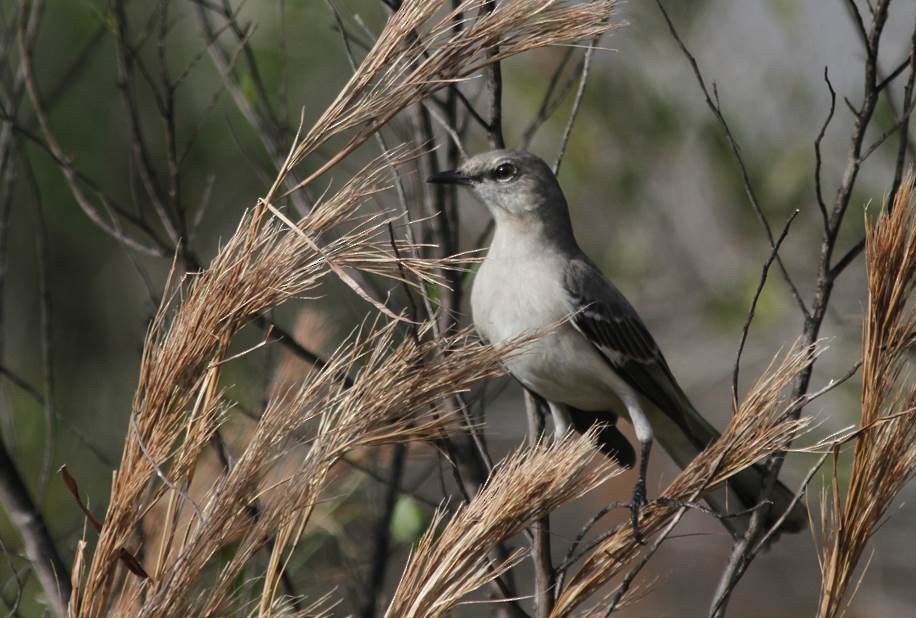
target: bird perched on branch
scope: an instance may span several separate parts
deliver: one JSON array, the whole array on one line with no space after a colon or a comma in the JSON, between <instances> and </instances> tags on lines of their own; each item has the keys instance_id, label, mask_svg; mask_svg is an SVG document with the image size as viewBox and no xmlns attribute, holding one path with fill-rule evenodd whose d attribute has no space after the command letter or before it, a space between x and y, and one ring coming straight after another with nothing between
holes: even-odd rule
<instances>
[{"instance_id":1,"label":"bird perched on branch","mask_svg":"<svg viewBox=\"0 0 916 618\"><path fill-rule=\"evenodd\" d=\"M550 409L557 437L572 429L583 433L598 424L600 449L626 467L634 467L637 454L615 424L619 415L631 421L640 447L638 478L630 505L634 530L638 538L638 509L646 503L646 471L653 440L657 439L680 467L684 467L720 434L697 412L677 382L654 339L631 304L580 249L575 239L565 197L548 164L530 152L498 150L473 156L456 169L431 176L429 182L467 185L485 203L496 223L490 249L474 280L471 299L474 325L483 338L495 344L535 331L549 331L506 362L510 372L525 388L544 399ZM718 493L705 496L720 514L727 506L749 509L756 504L764 478L763 468L752 467L732 477L727 485L731 499ZM788 508L794 494L779 482L770 495L772 522ZM805 528L808 513L800 503L795 505L782 524L781 531L792 532ZM748 517L721 519L736 537L746 529Z\"/></svg>"}]
</instances>

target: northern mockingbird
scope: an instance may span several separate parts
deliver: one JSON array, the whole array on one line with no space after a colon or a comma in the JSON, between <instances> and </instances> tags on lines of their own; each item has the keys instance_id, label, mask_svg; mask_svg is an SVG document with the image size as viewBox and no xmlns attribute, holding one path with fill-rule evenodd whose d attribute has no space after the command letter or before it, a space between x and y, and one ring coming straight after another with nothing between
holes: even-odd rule
<instances>
[{"instance_id":1,"label":"northern mockingbird","mask_svg":"<svg viewBox=\"0 0 916 618\"><path fill-rule=\"evenodd\" d=\"M467 185L486 205L495 220L495 230L488 254L474 280L471 301L474 325L483 338L495 344L535 331L548 331L506 362L509 371L523 386L547 401L558 437L573 429L581 433L600 423L599 442L603 452L628 468L636 463L636 453L615 425L618 415L631 421L641 448L638 477L630 503L635 533L639 535L636 517L640 506L646 503L645 472L654 438L682 469L719 434L694 408L674 377L659 348L631 304L580 249L575 239L565 198L552 170L539 157L524 151L498 150L473 156L456 169L433 175L429 182ZM731 506L754 507L763 481L762 468L753 467L729 479ZM771 495L773 520L784 512L794 495L786 486L778 483ZM807 511L797 503L780 529L790 533L806 527ZM748 518L721 519L735 536L745 531ZM719 513L725 513L727 496L713 492L705 497Z\"/></svg>"}]
</instances>

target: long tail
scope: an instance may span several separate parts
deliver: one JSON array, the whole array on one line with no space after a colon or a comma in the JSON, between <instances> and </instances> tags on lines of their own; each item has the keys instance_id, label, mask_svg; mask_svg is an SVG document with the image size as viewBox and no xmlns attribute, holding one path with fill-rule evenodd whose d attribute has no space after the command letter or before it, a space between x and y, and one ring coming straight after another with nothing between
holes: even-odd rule
<instances>
[{"instance_id":1,"label":"long tail","mask_svg":"<svg viewBox=\"0 0 916 618\"><path fill-rule=\"evenodd\" d=\"M682 415L677 422L668 415L654 409L650 419L656 439L681 469L685 467L709 444L721 435L684 399L680 411ZM765 477L764 467L758 464L739 473L728 480L726 490L714 490L704 495L704 499L719 513L734 513L749 509L756 505ZM766 524L769 529L777 520L789 507L795 494L778 480L769 498L772 502ZM792 508L779 529L780 532L793 533L803 531L808 526L808 512L800 500ZM739 517L721 519L734 536L743 535L749 525L750 515Z\"/></svg>"}]
</instances>

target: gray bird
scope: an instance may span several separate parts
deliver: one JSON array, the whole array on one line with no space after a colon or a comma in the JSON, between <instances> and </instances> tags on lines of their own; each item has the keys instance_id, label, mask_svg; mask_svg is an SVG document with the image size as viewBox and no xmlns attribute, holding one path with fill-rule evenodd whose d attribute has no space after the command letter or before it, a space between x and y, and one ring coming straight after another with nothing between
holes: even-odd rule
<instances>
[{"instance_id":1,"label":"gray bird","mask_svg":"<svg viewBox=\"0 0 916 618\"><path fill-rule=\"evenodd\" d=\"M659 348L632 305L581 250L575 239L565 197L548 164L528 151L498 150L473 156L455 170L435 174L428 182L467 185L483 201L495 220L495 231L488 253L473 282L471 305L475 327L484 339L494 344L560 324L507 361L508 370L524 387L548 402L557 437L572 429L581 433L598 424L601 451L628 468L637 463L634 450L615 425L618 415L631 421L641 448L638 478L630 505L635 533L639 536L636 514L646 500L645 473L654 438L682 468L720 434L698 413L679 386ZM729 479L728 496L713 491L705 497L720 514L727 508L747 509L755 505L763 480L763 470L755 466ZM794 494L779 482L771 495L773 522L788 506ZM805 508L797 503L780 529L792 533L804 529L808 520ZM735 536L744 532L749 517L721 519Z\"/></svg>"}]
</instances>

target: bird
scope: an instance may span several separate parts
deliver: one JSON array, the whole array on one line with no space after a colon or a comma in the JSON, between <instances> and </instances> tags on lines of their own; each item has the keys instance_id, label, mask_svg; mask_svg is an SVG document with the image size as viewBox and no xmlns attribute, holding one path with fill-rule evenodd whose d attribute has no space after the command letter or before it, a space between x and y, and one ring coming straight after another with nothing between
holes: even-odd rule
<instances>
[{"instance_id":1,"label":"bird","mask_svg":"<svg viewBox=\"0 0 916 618\"><path fill-rule=\"evenodd\" d=\"M506 360L507 370L524 388L546 401L558 439L572 430L583 434L595 426L600 450L626 468L633 468L637 460L635 451L616 423L620 416L631 423L640 446L638 475L629 505L634 533L639 540L638 511L647 504L646 472L653 443L656 439L679 467L684 468L720 434L695 408L674 376L657 343L631 303L580 248L575 237L566 199L554 172L541 158L527 151L500 149L473 155L454 169L433 174L427 182L467 186L491 212L495 225L491 243L472 285L470 305L474 327L483 340L498 345L535 332L543 333ZM725 515L728 505L754 508L766 476L759 464L730 477L726 495L713 491L704 496L718 514ZM786 486L777 481L770 495L769 523L788 510L779 532L799 532L807 526L807 510ZM750 518L746 511L743 517L719 517L736 539L745 533Z\"/></svg>"}]
</instances>

